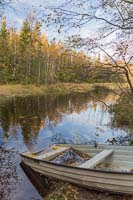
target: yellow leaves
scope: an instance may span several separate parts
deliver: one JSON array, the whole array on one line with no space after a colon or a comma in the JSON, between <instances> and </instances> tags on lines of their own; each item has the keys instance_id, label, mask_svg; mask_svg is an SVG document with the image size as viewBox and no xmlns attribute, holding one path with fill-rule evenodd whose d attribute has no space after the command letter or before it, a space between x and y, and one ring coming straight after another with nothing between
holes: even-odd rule
<instances>
[{"instance_id":1,"label":"yellow leaves","mask_svg":"<svg viewBox=\"0 0 133 200\"><path fill-rule=\"evenodd\" d=\"M41 37L41 41L44 48L48 48L49 45L48 40L46 35L47 34L43 32L41 36L39 37Z\"/></svg>"},{"instance_id":2,"label":"yellow leaves","mask_svg":"<svg viewBox=\"0 0 133 200\"><path fill-rule=\"evenodd\" d=\"M0 66L0 67L5 68L7 68L8 67L6 63L2 63Z\"/></svg>"},{"instance_id":3,"label":"yellow leaves","mask_svg":"<svg viewBox=\"0 0 133 200\"><path fill-rule=\"evenodd\" d=\"M51 147L53 150L57 150L61 148L58 146L53 146Z\"/></svg>"},{"instance_id":4,"label":"yellow leaves","mask_svg":"<svg viewBox=\"0 0 133 200\"><path fill-rule=\"evenodd\" d=\"M26 156L32 158L36 157L37 156L33 153L32 153L27 152L23 154Z\"/></svg>"},{"instance_id":5,"label":"yellow leaves","mask_svg":"<svg viewBox=\"0 0 133 200\"><path fill-rule=\"evenodd\" d=\"M36 155L32 153L30 157L34 158L35 156L36 158Z\"/></svg>"},{"instance_id":6,"label":"yellow leaves","mask_svg":"<svg viewBox=\"0 0 133 200\"><path fill-rule=\"evenodd\" d=\"M51 193L48 198L50 200L78 200L78 194L79 196L78 188L70 184L63 182L60 181L56 183L52 191L52 195Z\"/></svg>"}]
</instances>

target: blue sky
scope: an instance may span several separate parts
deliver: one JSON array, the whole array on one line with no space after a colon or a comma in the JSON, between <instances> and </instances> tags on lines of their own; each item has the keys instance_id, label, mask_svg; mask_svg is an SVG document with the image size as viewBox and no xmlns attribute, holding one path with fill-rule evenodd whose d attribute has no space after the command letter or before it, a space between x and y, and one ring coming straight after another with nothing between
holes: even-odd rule
<instances>
[{"instance_id":1,"label":"blue sky","mask_svg":"<svg viewBox=\"0 0 133 200\"><path fill-rule=\"evenodd\" d=\"M68 2L70 2L68 6L64 7L65 9L78 12L83 13L87 11L89 13L93 12L93 9L90 9L89 1L94 3L92 4L96 4L103 0L101 0L83 1L86 2L86 3L84 7L79 7L77 6L78 2L81 2L81 0L72 0L76 4L74 5L71 4L72 1L69 0L11 0L15 2L12 5L13 8L6 8L5 13L7 20L8 27L13 27L17 29L21 27L23 20L27 17L29 13L33 12L35 9L36 15L36 17L39 18L44 19L44 15L45 15L47 11L45 7L56 7L62 4L67 1ZM87 23L83 26L79 28L73 28L66 32L64 30L59 34L55 25L49 26L49 28L47 28L45 24L42 24L42 29L46 34L50 42L53 38L55 38L62 41L67 40L68 36L75 35L79 35L84 38L87 37L95 40L99 32L96 28L101 28L102 30L102 26L104 22L98 21L93 21L95 20L92 21ZM109 45L111 41L118 42L119 39L117 35L118 31L117 31L100 41L101 44L105 44ZM104 12L101 8L96 11L96 15L103 17L104 16ZM106 51L108 51L108 53L113 55L114 51L112 51L112 47L110 45L108 46L110 47L106 46ZM105 14L108 19L109 20L113 19L111 18L114 11L110 10L108 15ZM85 50L83 47L83 49L88 55L87 47L88 49L87 45ZM99 54L99 49L97 52L97 49L95 53ZM65 26L66 30L68 27ZM103 51L101 54L104 55Z\"/></svg>"},{"instance_id":2,"label":"blue sky","mask_svg":"<svg viewBox=\"0 0 133 200\"><path fill-rule=\"evenodd\" d=\"M36 17L39 18L43 19L47 11L45 7L56 7L63 4L63 2L66 2L66 0L12 0L15 2L12 5L13 8L7 8L5 11L5 15L7 19L7 23L9 27L13 27L17 29L19 29L20 28L22 24L24 19L27 17L29 13L33 12L35 10L36 13ZM68 31L67 32L63 29L61 33L59 34L57 29L54 25L47 28L45 24L42 24L42 32L45 32L47 36L49 41L52 41L55 37L58 42L59 40L63 42L67 40L68 36L75 35L80 35L80 36L85 38L86 37L91 38L93 39L97 37L98 31L97 33L97 28L101 27L102 23L98 21L92 21L79 28L73 28ZM104 39L103 43L106 43L112 40L115 40L116 35L115 34L111 34L105 39ZM76 8L71 5L68 5L67 9L83 12L85 11L81 8L76 7ZM88 50L83 47L82 50L83 50L88 54ZM112 54L112 49L109 48L107 51ZM97 14L102 14L102 10L101 12L99 9ZM75 4L77 4L79 0L74 0ZM103 57L105 53L101 52L101 56ZM99 50L94 53L99 54ZM98 1L97 0L93 0L93 3ZM83 8L86 9L88 5L88 4ZM88 8L88 12L91 12L91 8L90 11L88 6ZM93 54L93 53L89 51L89 54ZM68 27L66 28L65 26L66 30Z\"/></svg>"},{"instance_id":3,"label":"blue sky","mask_svg":"<svg viewBox=\"0 0 133 200\"><path fill-rule=\"evenodd\" d=\"M12 26L17 29L19 29L21 26L23 21L29 13L33 11L34 9L36 12L36 16L39 17L45 13L45 6L57 6L63 3L66 0L48 0L50 1L44 0L18 0L20 1L14 0L14 4L13 5L14 9L10 8L7 8L4 15L5 15L7 19L7 23L9 27L13 27ZM86 37L91 34L92 35L94 36L95 32L95 30L98 25L96 22L94 22L89 24L86 26L81 27L83 28L77 29L69 30L69 32L63 32L60 34L58 34L57 29L53 28L55 27L50 27L46 29L45 25L42 26L42 28L46 33L49 39L51 40L55 37L60 40L65 40L68 35L79 34L83 37ZM44 11L41 14L40 9ZM40 6L41 4L41 8Z\"/></svg>"}]
</instances>

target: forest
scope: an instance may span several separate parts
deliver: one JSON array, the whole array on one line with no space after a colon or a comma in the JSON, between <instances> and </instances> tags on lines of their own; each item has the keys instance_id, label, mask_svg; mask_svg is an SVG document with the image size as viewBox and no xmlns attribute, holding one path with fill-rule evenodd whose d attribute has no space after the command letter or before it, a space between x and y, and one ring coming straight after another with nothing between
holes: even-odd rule
<instances>
[{"instance_id":1,"label":"forest","mask_svg":"<svg viewBox=\"0 0 133 200\"><path fill-rule=\"evenodd\" d=\"M43 84L49 84L59 82L77 82L75 83L86 82L91 83L98 82L102 83L107 82L118 82L116 75L112 73L112 70L110 66L108 57L106 56L101 60L100 54L94 56L90 56L81 50L79 51L73 48L69 48L66 44L60 41L56 42L55 40L49 41L44 31L41 31L41 24L30 14L29 17L23 21L22 26L20 30L15 30L15 28L7 28L6 19L4 16L1 21L0 32L0 83L3 84L11 83L30 84L34 84L38 85Z\"/></svg>"}]
</instances>

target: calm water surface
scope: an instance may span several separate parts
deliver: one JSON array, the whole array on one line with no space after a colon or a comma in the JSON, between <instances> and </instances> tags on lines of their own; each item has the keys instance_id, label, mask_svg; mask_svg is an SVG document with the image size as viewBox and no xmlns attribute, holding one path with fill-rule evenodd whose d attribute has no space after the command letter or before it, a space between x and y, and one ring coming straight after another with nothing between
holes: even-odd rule
<instances>
[{"instance_id":1,"label":"calm water surface","mask_svg":"<svg viewBox=\"0 0 133 200\"><path fill-rule=\"evenodd\" d=\"M109 113L107 106L104 103L110 106L116 102L117 98L114 94L105 92L105 93L94 93L88 94L55 95L14 98L0 103L0 199L5 200L33 200L42 199L39 194L30 182L19 165L21 161L19 154L26 150L35 151L56 143L75 143L82 144L98 142L99 143L110 143L123 141L123 138L128 138L128 131L126 131L121 128L114 128L110 126L113 118L113 114Z\"/></svg>"}]
</instances>

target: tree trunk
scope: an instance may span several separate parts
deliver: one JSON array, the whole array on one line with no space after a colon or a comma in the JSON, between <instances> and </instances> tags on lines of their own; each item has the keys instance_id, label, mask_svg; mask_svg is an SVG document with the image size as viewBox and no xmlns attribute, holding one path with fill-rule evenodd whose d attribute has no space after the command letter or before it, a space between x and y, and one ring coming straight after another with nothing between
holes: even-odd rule
<instances>
[{"instance_id":1,"label":"tree trunk","mask_svg":"<svg viewBox=\"0 0 133 200\"><path fill-rule=\"evenodd\" d=\"M41 58L39 58L38 69L38 79L37 84L40 85L40 81L41 71Z\"/></svg>"}]
</instances>

